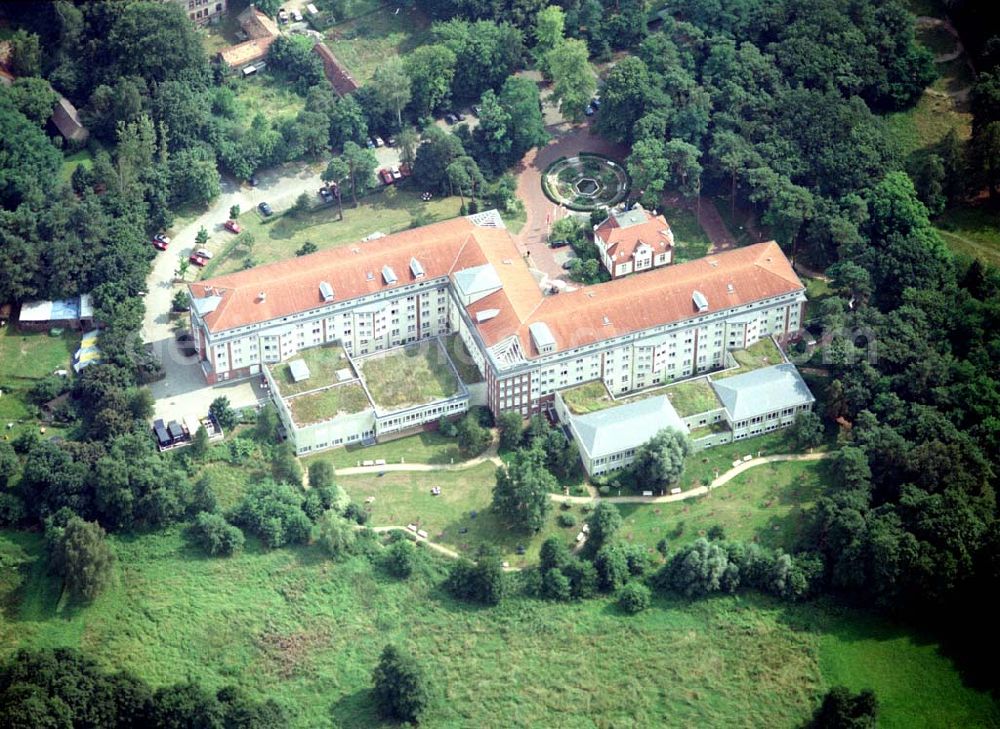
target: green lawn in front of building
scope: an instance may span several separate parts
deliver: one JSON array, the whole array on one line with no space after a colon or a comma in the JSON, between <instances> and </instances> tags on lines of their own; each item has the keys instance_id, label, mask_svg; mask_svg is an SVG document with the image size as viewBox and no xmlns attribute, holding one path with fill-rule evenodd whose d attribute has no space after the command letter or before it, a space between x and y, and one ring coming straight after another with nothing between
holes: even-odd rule
<instances>
[{"instance_id":1,"label":"green lawn in front of building","mask_svg":"<svg viewBox=\"0 0 1000 729\"><path fill-rule=\"evenodd\" d=\"M460 200L456 197L436 198L426 203L420 200L419 192L407 184L392 191L375 192L359 199L359 207L354 207L348 193L343 194L344 220L340 220L337 204L313 207L309 212L297 214L287 212L263 219L256 210L244 211L238 221L247 234L234 237L202 270L200 277L204 279L241 270L246 267L265 264L294 257L304 244L311 243L319 250L356 243L374 232L389 234L455 217L459 214Z\"/></svg>"}]
</instances>

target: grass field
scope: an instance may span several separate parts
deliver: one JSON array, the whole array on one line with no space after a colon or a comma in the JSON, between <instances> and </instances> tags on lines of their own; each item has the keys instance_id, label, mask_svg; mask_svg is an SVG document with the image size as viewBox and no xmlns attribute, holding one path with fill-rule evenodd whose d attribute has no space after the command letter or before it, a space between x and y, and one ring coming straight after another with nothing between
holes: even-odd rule
<instances>
[{"instance_id":1,"label":"grass field","mask_svg":"<svg viewBox=\"0 0 1000 729\"><path fill-rule=\"evenodd\" d=\"M305 108L305 100L293 89L292 84L280 74L269 71L246 78L239 79L234 83L239 107L239 112L245 124L249 124L258 113L275 122L282 118L294 117Z\"/></svg>"},{"instance_id":2,"label":"grass field","mask_svg":"<svg viewBox=\"0 0 1000 729\"><path fill-rule=\"evenodd\" d=\"M382 5L377 2L370 2L370 13L336 26L327 32L327 44L336 56L350 71L359 84L364 84L370 80L379 66L389 57L401 56L428 42L430 23L426 16L417 9L410 6L396 12L396 6ZM359 7L356 12L363 12L366 8Z\"/></svg>"},{"instance_id":3,"label":"grass field","mask_svg":"<svg viewBox=\"0 0 1000 729\"><path fill-rule=\"evenodd\" d=\"M333 386L323 390L309 393L290 398L286 401L296 424L300 427L328 420L340 415L359 413L369 409L371 405L363 387L357 382L348 382L343 384Z\"/></svg>"},{"instance_id":4,"label":"grass field","mask_svg":"<svg viewBox=\"0 0 1000 729\"><path fill-rule=\"evenodd\" d=\"M384 459L388 463L419 463L440 465L460 462L466 459L460 455L455 438L446 438L435 431L429 431L370 446L350 446L335 449L305 459L306 464L315 459L330 461L336 468L359 466L362 460Z\"/></svg>"},{"instance_id":5,"label":"grass field","mask_svg":"<svg viewBox=\"0 0 1000 729\"><path fill-rule=\"evenodd\" d=\"M44 574L42 538L36 534L0 532L0 605L0 654L7 656L20 647L77 646L95 656L106 668L131 670L157 686L194 678L212 688L235 683L256 697L272 697L292 710L294 727L377 726L370 689L370 672L387 641L401 645L427 666L436 687L436 699L421 725L433 727L502 726L798 726L808 717L821 692L836 682L875 688L883 702L882 726L994 726L1000 719L990 698L964 686L954 666L941 656L934 642L855 612L819 604L791 606L758 596L728 597L691 602L660 597L640 616L623 617L606 598L565 605L515 597L497 609L485 610L452 602L438 587L443 563L425 560L410 581L392 581L360 557L335 565L311 547L264 551L252 540L245 553L231 559L207 559L189 546L177 530L112 541L119 558L116 584L86 609L61 604L59 586Z\"/></svg>"},{"instance_id":6,"label":"grass field","mask_svg":"<svg viewBox=\"0 0 1000 729\"><path fill-rule=\"evenodd\" d=\"M93 158L91 154L88 150L84 149L76 152L70 155L65 155L60 171L60 180L69 184L77 166L81 165L87 169L93 168Z\"/></svg>"},{"instance_id":7,"label":"grass field","mask_svg":"<svg viewBox=\"0 0 1000 729\"><path fill-rule=\"evenodd\" d=\"M758 543L773 548L793 549L804 526L804 512L821 493L827 479L827 464L821 461L807 462L780 462L767 464L750 469L707 495L682 502L653 505L620 504L619 508L625 520L623 536L630 541L652 547L664 536L672 546L684 544L706 535L708 528L718 525L723 528L727 539Z\"/></svg>"},{"instance_id":8,"label":"grass field","mask_svg":"<svg viewBox=\"0 0 1000 729\"><path fill-rule=\"evenodd\" d=\"M51 374L57 369L66 369L71 372L72 354L79 347L80 335L68 330L58 337L52 337L47 332L29 333L18 332L13 325L9 324L0 330L0 413L0 419L6 436L13 438L23 430L36 425L26 395L37 381ZM47 432L56 433L59 429L46 426ZM15 423L14 428L7 430L6 423Z\"/></svg>"},{"instance_id":9,"label":"grass field","mask_svg":"<svg viewBox=\"0 0 1000 729\"><path fill-rule=\"evenodd\" d=\"M699 223L694 212L681 207L665 206L662 212L667 220L674 235L675 245L675 262L682 262L703 257L707 255L711 242Z\"/></svg>"},{"instance_id":10,"label":"grass field","mask_svg":"<svg viewBox=\"0 0 1000 729\"><path fill-rule=\"evenodd\" d=\"M979 207L965 207L949 209L940 217L934 221L939 233L954 253L979 258L996 267L1000 267L1000 213L991 211L985 204Z\"/></svg>"},{"instance_id":11,"label":"grass field","mask_svg":"<svg viewBox=\"0 0 1000 729\"><path fill-rule=\"evenodd\" d=\"M357 242L369 234L379 231L387 234L455 217L459 214L460 200L455 197L436 199L424 204L416 192L402 187L394 196L376 193L361 199L358 209L353 207L349 197L344 199L344 220L340 222L337 205L318 208L301 215L283 214L263 221L256 211L243 212L239 223L256 241L249 247L240 242L246 238L232 239L202 270L201 277L206 278L241 270L248 259L256 265L292 258L305 242L311 242L320 250Z\"/></svg>"},{"instance_id":12,"label":"grass field","mask_svg":"<svg viewBox=\"0 0 1000 729\"><path fill-rule=\"evenodd\" d=\"M537 562L539 549L543 541L553 534L561 535L569 545L579 530L556 527L554 510L542 531L534 535L510 532L490 511L496 466L491 463L483 463L470 468L454 471L416 472L387 472L382 476L338 476L338 482L359 504L369 497L376 498L371 505L372 524L376 526L403 526L412 523L427 531L432 540L471 557L480 544L491 544L500 548L506 560L513 566L526 566ZM583 522L580 507L574 507L578 522ZM441 496L433 496L430 492L436 486L441 488ZM516 555L517 545L525 546L525 555Z\"/></svg>"},{"instance_id":13,"label":"grass field","mask_svg":"<svg viewBox=\"0 0 1000 729\"><path fill-rule=\"evenodd\" d=\"M383 410L393 410L422 404L450 397L459 392L460 386L443 352L436 344L419 343L375 355L358 361L362 376L376 406Z\"/></svg>"}]
</instances>

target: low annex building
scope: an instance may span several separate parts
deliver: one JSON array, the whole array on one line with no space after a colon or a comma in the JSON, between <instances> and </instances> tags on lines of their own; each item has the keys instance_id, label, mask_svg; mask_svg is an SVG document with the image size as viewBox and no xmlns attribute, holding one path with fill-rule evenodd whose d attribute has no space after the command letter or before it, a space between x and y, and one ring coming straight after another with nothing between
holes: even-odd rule
<instances>
[{"instance_id":1,"label":"low annex building","mask_svg":"<svg viewBox=\"0 0 1000 729\"><path fill-rule=\"evenodd\" d=\"M601 262L614 279L633 273L671 264L673 260L674 246L673 234L664 216L650 213L637 203L630 209L619 212L611 212L608 218L594 228L594 239L600 253Z\"/></svg>"},{"instance_id":2,"label":"low annex building","mask_svg":"<svg viewBox=\"0 0 1000 729\"><path fill-rule=\"evenodd\" d=\"M544 296L496 212L492 212L443 222L190 284L192 332L207 382L214 383L258 375L264 366L293 359L301 351L336 341L354 361L382 351L453 333L463 342L483 382L469 405L486 404L495 414L509 409L526 416L553 410L557 391L585 382L599 381L616 397L727 367L726 353L771 336L781 337L799 329L805 300L804 287L776 242L762 243L553 296Z\"/></svg>"}]
</instances>

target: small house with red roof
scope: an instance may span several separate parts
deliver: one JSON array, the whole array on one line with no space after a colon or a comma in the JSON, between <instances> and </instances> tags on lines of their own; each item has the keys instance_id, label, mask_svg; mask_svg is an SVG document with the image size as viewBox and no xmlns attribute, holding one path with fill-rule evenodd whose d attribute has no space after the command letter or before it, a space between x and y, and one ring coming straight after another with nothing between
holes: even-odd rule
<instances>
[{"instance_id":1,"label":"small house with red roof","mask_svg":"<svg viewBox=\"0 0 1000 729\"><path fill-rule=\"evenodd\" d=\"M637 203L633 208L619 212L612 212L607 219L594 228L594 239L600 253L601 262L614 279L634 273L667 265L673 262L674 237L664 216L648 212Z\"/></svg>"}]
</instances>

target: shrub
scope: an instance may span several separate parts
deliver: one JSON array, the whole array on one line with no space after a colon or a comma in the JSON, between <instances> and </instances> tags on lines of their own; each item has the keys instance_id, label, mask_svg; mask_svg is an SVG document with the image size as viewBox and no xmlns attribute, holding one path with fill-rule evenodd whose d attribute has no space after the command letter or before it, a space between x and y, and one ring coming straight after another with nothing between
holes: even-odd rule
<instances>
[{"instance_id":1,"label":"shrub","mask_svg":"<svg viewBox=\"0 0 1000 729\"><path fill-rule=\"evenodd\" d=\"M221 515L208 512L201 512L197 516L192 529L192 536L209 555L216 556L229 556L241 550L244 544L244 534L239 528L229 524Z\"/></svg>"},{"instance_id":2,"label":"shrub","mask_svg":"<svg viewBox=\"0 0 1000 729\"><path fill-rule=\"evenodd\" d=\"M430 702L430 696L423 670L411 656L405 654L394 646L386 645L382 653L379 662L373 673L374 693L379 712L383 717L400 721L416 723Z\"/></svg>"},{"instance_id":3,"label":"shrub","mask_svg":"<svg viewBox=\"0 0 1000 729\"><path fill-rule=\"evenodd\" d=\"M598 491L601 496L609 496L611 492L611 488L608 484L604 484L598 487Z\"/></svg>"},{"instance_id":4,"label":"shrub","mask_svg":"<svg viewBox=\"0 0 1000 729\"><path fill-rule=\"evenodd\" d=\"M350 502L344 510L344 518L351 520L360 525L364 525L369 521L370 515L364 508L356 503Z\"/></svg>"},{"instance_id":5,"label":"shrub","mask_svg":"<svg viewBox=\"0 0 1000 729\"><path fill-rule=\"evenodd\" d=\"M321 547L334 559L344 558L353 552L356 539L356 527L350 522L331 511L327 511L320 520L318 541Z\"/></svg>"},{"instance_id":6,"label":"shrub","mask_svg":"<svg viewBox=\"0 0 1000 729\"><path fill-rule=\"evenodd\" d=\"M107 542L105 530L98 523L85 521L74 514L61 526L49 525L46 534L50 557L50 568L61 577L71 594L76 598L91 601L110 584L113 577L114 556Z\"/></svg>"},{"instance_id":7,"label":"shrub","mask_svg":"<svg viewBox=\"0 0 1000 729\"><path fill-rule=\"evenodd\" d=\"M651 593L648 587L638 582L633 581L625 585L620 591L618 595L618 604L621 609L628 613L633 614L640 612L649 607L651 600Z\"/></svg>"},{"instance_id":8,"label":"shrub","mask_svg":"<svg viewBox=\"0 0 1000 729\"><path fill-rule=\"evenodd\" d=\"M560 514L556 520L560 527L569 528L576 526L577 520L573 514L565 512Z\"/></svg>"},{"instance_id":9,"label":"shrub","mask_svg":"<svg viewBox=\"0 0 1000 729\"><path fill-rule=\"evenodd\" d=\"M317 460L310 463L308 470L308 474L310 489L325 488L333 486L334 473L334 469L330 462L325 460Z\"/></svg>"},{"instance_id":10,"label":"shrub","mask_svg":"<svg viewBox=\"0 0 1000 729\"><path fill-rule=\"evenodd\" d=\"M0 492L0 527L11 527L16 526L23 521L26 515L25 507L23 502L17 495L7 492Z\"/></svg>"},{"instance_id":11,"label":"shrub","mask_svg":"<svg viewBox=\"0 0 1000 729\"><path fill-rule=\"evenodd\" d=\"M279 547L289 543L303 543L308 541L311 535L312 523L302 509L303 499L301 492L286 484L265 481L254 485L249 488L243 500L233 513L233 521L258 535L269 548Z\"/></svg>"},{"instance_id":12,"label":"shrub","mask_svg":"<svg viewBox=\"0 0 1000 729\"><path fill-rule=\"evenodd\" d=\"M388 572L398 578L405 579L411 575L416 561L416 550L412 542L404 537L393 542L386 548L384 559L384 565Z\"/></svg>"}]
</instances>

